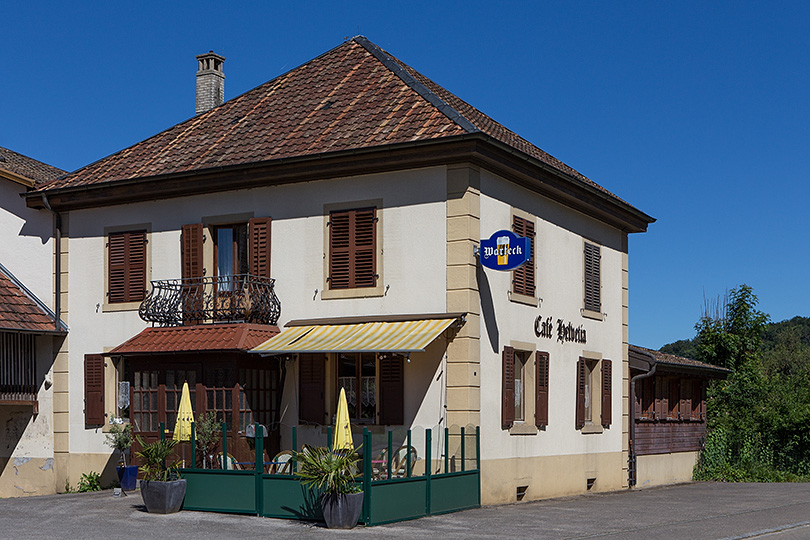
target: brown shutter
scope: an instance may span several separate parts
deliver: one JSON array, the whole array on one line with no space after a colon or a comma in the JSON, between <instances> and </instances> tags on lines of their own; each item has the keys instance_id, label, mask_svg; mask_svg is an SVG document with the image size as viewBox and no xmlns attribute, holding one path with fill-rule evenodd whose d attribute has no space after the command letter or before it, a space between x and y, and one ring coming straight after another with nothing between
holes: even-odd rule
<instances>
[{"instance_id":1,"label":"brown shutter","mask_svg":"<svg viewBox=\"0 0 810 540\"><path fill-rule=\"evenodd\" d=\"M545 428L548 424L549 371L549 353L537 351L535 355L536 373L536 378L535 423L538 428Z\"/></svg>"},{"instance_id":2,"label":"brown shutter","mask_svg":"<svg viewBox=\"0 0 810 540\"><path fill-rule=\"evenodd\" d=\"M679 407L679 420L689 420L691 417L691 380L687 379L679 379L679 396L680 400Z\"/></svg>"},{"instance_id":3,"label":"brown shutter","mask_svg":"<svg viewBox=\"0 0 810 540\"><path fill-rule=\"evenodd\" d=\"M575 420L576 424L576 429L582 428L585 424L585 395L586 361L584 358L580 357L577 363L577 379L576 402L576 416Z\"/></svg>"},{"instance_id":4,"label":"brown shutter","mask_svg":"<svg viewBox=\"0 0 810 540\"><path fill-rule=\"evenodd\" d=\"M126 301L131 302L144 300L146 288L146 230L127 233L128 246L127 271L127 288Z\"/></svg>"},{"instance_id":5,"label":"brown shutter","mask_svg":"<svg viewBox=\"0 0 810 540\"><path fill-rule=\"evenodd\" d=\"M108 303L114 303L125 302L126 294L126 286L127 248L126 250L127 239L125 233L111 233L108 237Z\"/></svg>"},{"instance_id":6,"label":"brown shutter","mask_svg":"<svg viewBox=\"0 0 810 540\"><path fill-rule=\"evenodd\" d=\"M404 425L404 359L401 355L380 359L380 396L381 400L380 419L380 424L385 425Z\"/></svg>"},{"instance_id":7,"label":"brown shutter","mask_svg":"<svg viewBox=\"0 0 810 540\"><path fill-rule=\"evenodd\" d=\"M271 218L267 217L263 218L254 218L249 220L249 273L255 276L270 278L271 274L270 258L271 254Z\"/></svg>"},{"instance_id":8,"label":"brown shutter","mask_svg":"<svg viewBox=\"0 0 810 540\"><path fill-rule=\"evenodd\" d=\"M515 393L514 389L515 385L514 374L515 353L512 347L505 346L502 353L502 429L510 429L514 423L515 407Z\"/></svg>"},{"instance_id":9,"label":"brown shutter","mask_svg":"<svg viewBox=\"0 0 810 540\"><path fill-rule=\"evenodd\" d=\"M535 296L535 226L533 222L514 215L513 220L513 231L516 235L529 238L531 254L530 259L522 266L513 271L513 293L529 296Z\"/></svg>"},{"instance_id":10,"label":"brown shutter","mask_svg":"<svg viewBox=\"0 0 810 540\"><path fill-rule=\"evenodd\" d=\"M654 382L653 378L651 377L642 380L642 387L643 391L642 398L642 417L646 419L654 420L656 416L655 413L655 405Z\"/></svg>"},{"instance_id":11,"label":"brown shutter","mask_svg":"<svg viewBox=\"0 0 810 540\"><path fill-rule=\"evenodd\" d=\"M666 396L668 389L666 380L660 377L655 377L654 389L655 391L655 416L659 421L667 419L668 413L667 397Z\"/></svg>"},{"instance_id":12,"label":"brown shutter","mask_svg":"<svg viewBox=\"0 0 810 540\"><path fill-rule=\"evenodd\" d=\"M325 356L321 354L299 354L299 421L320 424L324 424L325 410Z\"/></svg>"},{"instance_id":13,"label":"brown shutter","mask_svg":"<svg viewBox=\"0 0 810 540\"><path fill-rule=\"evenodd\" d=\"M584 250L584 308L590 311L601 312L601 297L600 256L600 246L586 242Z\"/></svg>"},{"instance_id":14,"label":"brown shutter","mask_svg":"<svg viewBox=\"0 0 810 540\"><path fill-rule=\"evenodd\" d=\"M612 418L612 361L607 359L602 359L602 387L601 420L601 425L606 428L610 427Z\"/></svg>"},{"instance_id":15,"label":"brown shutter","mask_svg":"<svg viewBox=\"0 0 810 540\"><path fill-rule=\"evenodd\" d=\"M331 212L329 224L330 244L329 285L330 289L343 289L376 286L376 231L377 227L376 208L372 208L335 212Z\"/></svg>"},{"instance_id":16,"label":"brown shutter","mask_svg":"<svg viewBox=\"0 0 810 540\"><path fill-rule=\"evenodd\" d=\"M182 226L182 277L185 279L203 277L203 225L199 223Z\"/></svg>"},{"instance_id":17,"label":"brown shutter","mask_svg":"<svg viewBox=\"0 0 810 540\"><path fill-rule=\"evenodd\" d=\"M100 426L105 424L104 403L104 357L99 354L87 354L84 359L85 399L85 424L88 426Z\"/></svg>"},{"instance_id":18,"label":"brown shutter","mask_svg":"<svg viewBox=\"0 0 810 540\"><path fill-rule=\"evenodd\" d=\"M679 379L673 378L668 380L668 401L667 420L678 420L679 412Z\"/></svg>"},{"instance_id":19,"label":"brown shutter","mask_svg":"<svg viewBox=\"0 0 810 540\"><path fill-rule=\"evenodd\" d=\"M692 395L690 415L690 420L695 421L701 421L701 410L702 382L698 379L692 380Z\"/></svg>"}]
</instances>

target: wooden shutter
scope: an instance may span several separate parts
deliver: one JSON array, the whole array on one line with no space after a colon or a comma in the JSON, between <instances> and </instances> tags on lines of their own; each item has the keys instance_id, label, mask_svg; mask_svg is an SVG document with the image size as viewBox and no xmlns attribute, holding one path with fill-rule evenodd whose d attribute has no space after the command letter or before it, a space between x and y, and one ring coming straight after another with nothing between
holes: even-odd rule
<instances>
[{"instance_id":1,"label":"wooden shutter","mask_svg":"<svg viewBox=\"0 0 810 540\"><path fill-rule=\"evenodd\" d=\"M524 265L518 268L513 271L513 293L529 296L535 296L535 224L529 220L514 216L513 219L513 231L516 235L529 238L531 251L530 258Z\"/></svg>"},{"instance_id":2,"label":"wooden shutter","mask_svg":"<svg viewBox=\"0 0 810 540\"><path fill-rule=\"evenodd\" d=\"M535 423L538 428L545 428L548 424L549 375L549 353L537 351L535 355L536 373Z\"/></svg>"},{"instance_id":3,"label":"wooden shutter","mask_svg":"<svg viewBox=\"0 0 810 540\"><path fill-rule=\"evenodd\" d=\"M692 381L688 379L679 379L679 397L680 401L679 406L679 420L690 420L691 416L691 405Z\"/></svg>"},{"instance_id":4,"label":"wooden shutter","mask_svg":"<svg viewBox=\"0 0 810 540\"><path fill-rule=\"evenodd\" d=\"M267 217L263 218L254 218L249 220L249 273L255 276L270 278L271 274L270 258L271 254L271 218Z\"/></svg>"},{"instance_id":5,"label":"wooden shutter","mask_svg":"<svg viewBox=\"0 0 810 540\"><path fill-rule=\"evenodd\" d=\"M502 429L510 429L514 423L515 409L515 379L514 375L515 353L512 347L505 346L502 353Z\"/></svg>"},{"instance_id":6,"label":"wooden shutter","mask_svg":"<svg viewBox=\"0 0 810 540\"><path fill-rule=\"evenodd\" d=\"M667 420L673 421L674 420L678 420L679 412L679 380L676 378L672 378L667 381L668 390L667 393Z\"/></svg>"},{"instance_id":7,"label":"wooden shutter","mask_svg":"<svg viewBox=\"0 0 810 540\"><path fill-rule=\"evenodd\" d=\"M701 408L702 386L702 382L698 379L694 379L692 382L692 394L690 416L690 420L695 421L701 421Z\"/></svg>"},{"instance_id":8,"label":"wooden shutter","mask_svg":"<svg viewBox=\"0 0 810 540\"><path fill-rule=\"evenodd\" d=\"M380 419L380 424L385 425L404 425L404 358L401 356L394 356L380 359L380 396L381 400Z\"/></svg>"},{"instance_id":9,"label":"wooden shutter","mask_svg":"<svg viewBox=\"0 0 810 540\"><path fill-rule=\"evenodd\" d=\"M104 397L104 357L99 354L87 354L84 358L85 408L85 424L88 426L100 426L105 424Z\"/></svg>"},{"instance_id":10,"label":"wooden shutter","mask_svg":"<svg viewBox=\"0 0 810 540\"><path fill-rule=\"evenodd\" d=\"M325 410L325 356L321 354L299 354L299 421L320 424L324 424Z\"/></svg>"},{"instance_id":11,"label":"wooden shutter","mask_svg":"<svg viewBox=\"0 0 810 540\"><path fill-rule=\"evenodd\" d=\"M640 416L642 418L653 420L656 418L655 405L654 380L651 376L642 380L641 389L642 389L641 400L641 406L642 412ZM637 384L637 392L639 388Z\"/></svg>"},{"instance_id":12,"label":"wooden shutter","mask_svg":"<svg viewBox=\"0 0 810 540\"><path fill-rule=\"evenodd\" d=\"M601 425L606 428L610 427L612 418L612 360L604 359L602 361L602 388L601 411Z\"/></svg>"},{"instance_id":13,"label":"wooden shutter","mask_svg":"<svg viewBox=\"0 0 810 540\"><path fill-rule=\"evenodd\" d=\"M654 386L655 392L655 415L658 420L665 420L668 416L668 401L667 399L668 387L666 379L660 377L656 377Z\"/></svg>"},{"instance_id":14,"label":"wooden shutter","mask_svg":"<svg viewBox=\"0 0 810 540\"><path fill-rule=\"evenodd\" d=\"M108 237L108 302L113 303L142 301L145 297L146 283L146 231L133 231L129 232L111 233Z\"/></svg>"},{"instance_id":15,"label":"wooden shutter","mask_svg":"<svg viewBox=\"0 0 810 540\"><path fill-rule=\"evenodd\" d=\"M329 285L330 289L344 289L376 286L377 275L376 270L376 232L377 226L376 207L330 213L330 244Z\"/></svg>"},{"instance_id":16,"label":"wooden shutter","mask_svg":"<svg viewBox=\"0 0 810 540\"><path fill-rule=\"evenodd\" d=\"M576 402L576 415L575 419L576 429L581 429L585 424L585 389L586 383L585 379L587 374L586 371L586 361L584 358L580 357L577 363L577 379Z\"/></svg>"},{"instance_id":17,"label":"wooden shutter","mask_svg":"<svg viewBox=\"0 0 810 540\"><path fill-rule=\"evenodd\" d=\"M600 250L600 246L586 242L584 250L584 308L590 311L601 312L601 303Z\"/></svg>"},{"instance_id":18,"label":"wooden shutter","mask_svg":"<svg viewBox=\"0 0 810 540\"><path fill-rule=\"evenodd\" d=\"M203 260L203 225L199 223L182 226L182 277L186 279L203 277L204 273Z\"/></svg>"}]
</instances>

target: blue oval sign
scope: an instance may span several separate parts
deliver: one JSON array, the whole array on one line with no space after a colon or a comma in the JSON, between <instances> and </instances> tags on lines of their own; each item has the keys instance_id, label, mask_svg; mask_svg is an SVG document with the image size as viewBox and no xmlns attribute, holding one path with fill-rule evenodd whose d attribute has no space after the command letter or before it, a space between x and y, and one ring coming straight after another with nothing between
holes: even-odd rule
<instances>
[{"instance_id":1,"label":"blue oval sign","mask_svg":"<svg viewBox=\"0 0 810 540\"><path fill-rule=\"evenodd\" d=\"M531 243L529 238L516 236L513 232L506 230L496 231L489 239L481 239L479 252L482 265L488 268L496 270L507 271L517 268L529 261L531 257Z\"/></svg>"}]
</instances>

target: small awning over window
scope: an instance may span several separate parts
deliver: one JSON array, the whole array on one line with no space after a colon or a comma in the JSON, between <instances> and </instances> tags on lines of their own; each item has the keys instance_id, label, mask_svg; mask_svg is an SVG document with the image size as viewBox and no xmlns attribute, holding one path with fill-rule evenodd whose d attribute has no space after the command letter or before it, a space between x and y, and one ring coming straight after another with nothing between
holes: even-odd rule
<instances>
[{"instance_id":1,"label":"small awning over window","mask_svg":"<svg viewBox=\"0 0 810 540\"><path fill-rule=\"evenodd\" d=\"M294 326L286 329L249 352L264 354L350 352L423 352L427 346L456 321L458 317L393 321L384 321L338 324L325 324Z\"/></svg>"}]
</instances>

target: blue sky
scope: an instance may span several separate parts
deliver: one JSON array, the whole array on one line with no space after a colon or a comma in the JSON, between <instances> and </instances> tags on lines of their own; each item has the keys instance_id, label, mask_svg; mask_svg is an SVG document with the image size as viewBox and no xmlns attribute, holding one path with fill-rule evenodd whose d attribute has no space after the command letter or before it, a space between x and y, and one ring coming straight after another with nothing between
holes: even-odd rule
<instances>
[{"instance_id":1,"label":"blue sky","mask_svg":"<svg viewBox=\"0 0 810 540\"><path fill-rule=\"evenodd\" d=\"M527 139L657 219L647 233L630 236L630 340L635 344L656 348L674 340L692 337L704 300L746 282L760 298L760 308L777 320L808 314L810 253L808 248L810 181L810 2L481 2L468 0L461 2L205 2L14 3L3 10L0 145L68 170L77 169L194 115L195 55L212 50L225 56L226 98L232 98L336 46L346 38L360 33Z\"/></svg>"}]
</instances>

